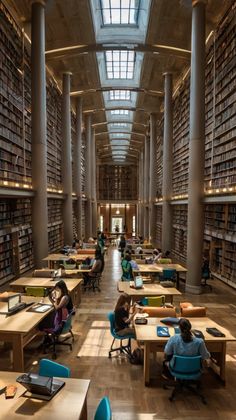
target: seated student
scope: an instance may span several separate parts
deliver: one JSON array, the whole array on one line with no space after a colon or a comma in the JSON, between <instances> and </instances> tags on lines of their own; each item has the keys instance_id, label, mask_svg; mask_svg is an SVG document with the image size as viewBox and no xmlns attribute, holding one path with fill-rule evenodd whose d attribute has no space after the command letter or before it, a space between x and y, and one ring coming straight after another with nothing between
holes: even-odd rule
<instances>
[{"instance_id":1,"label":"seated student","mask_svg":"<svg viewBox=\"0 0 236 420\"><path fill-rule=\"evenodd\" d=\"M133 279L133 275L131 261L131 255L127 253L126 253L123 259L122 260L121 264L122 270L122 280L124 281L128 281Z\"/></svg>"},{"instance_id":2,"label":"seated student","mask_svg":"<svg viewBox=\"0 0 236 420\"><path fill-rule=\"evenodd\" d=\"M141 246L138 246L136 249L136 254L143 254L143 250Z\"/></svg>"},{"instance_id":3,"label":"seated student","mask_svg":"<svg viewBox=\"0 0 236 420\"><path fill-rule=\"evenodd\" d=\"M160 250L156 249L155 248L151 257L145 259L145 263L150 264L156 263L157 262L160 257L161 259L162 254Z\"/></svg>"},{"instance_id":4,"label":"seated student","mask_svg":"<svg viewBox=\"0 0 236 420\"><path fill-rule=\"evenodd\" d=\"M171 254L170 251L166 251L166 252L162 254L161 252L160 258L159 256L156 262L161 264L163 263L170 264L172 263L172 259L170 257Z\"/></svg>"},{"instance_id":5,"label":"seated student","mask_svg":"<svg viewBox=\"0 0 236 420\"><path fill-rule=\"evenodd\" d=\"M92 277L96 277L97 274L102 272L104 268L104 259L100 248L96 248L95 253L95 258L92 267L89 272L83 274L84 284L85 288L87 286L90 281Z\"/></svg>"},{"instance_id":6,"label":"seated student","mask_svg":"<svg viewBox=\"0 0 236 420\"><path fill-rule=\"evenodd\" d=\"M67 318L68 314L73 313L74 309L72 301L68 291L66 283L62 280L58 281L54 288L52 288L48 296L50 300L54 307L54 311L51 312L40 322L39 327L40 331L47 330L51 330L55 333L60 330L62 325L62 321Z\"/></svg>"},{"instance_id":7,"label":"seated student","mask_svg":"<svg viewBox=\"0 0 236 420\"><path fill-rule=\"evenodd\" d=\"M188 356L194 356L201 355L203 360L206 360L210 358L210 354L207 349L204 340L201 338L197 338L192 334L191 330L192 326L189 320L181 317L179 324L180 334L175 334L174 336L170 337L164 348L163 377L171 377L169 370L168 372L168 367L171 362L173 355Z\"/></svg>"},{"instance_id":8,"label":"seated student","mask_svg":"<svg viewBox=\"0 0 236 420\"><path fill-rule=\"evenodd\" d=\"M121 336L124 336L132 334L135 336L135 330L133 326L130 326L131 322L133 319L136 313L137 313L141 310L134 306L132 314L130 314L131 305L131 296L125 293L122 293L119 297L115 307L115 329L117 334Z\"/></svg>"}]
</instances>

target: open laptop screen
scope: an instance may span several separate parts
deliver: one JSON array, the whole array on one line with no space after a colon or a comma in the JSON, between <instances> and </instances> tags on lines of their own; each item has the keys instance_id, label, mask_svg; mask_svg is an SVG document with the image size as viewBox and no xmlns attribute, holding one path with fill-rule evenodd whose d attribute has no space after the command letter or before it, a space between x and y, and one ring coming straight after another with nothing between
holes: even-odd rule
<instances>
[{"instance_id":1,"label":"open laptop screen","mask_svg":"<svg viewBox=\"0 0 236 420\"><path fill-rule=\"evenodd\" d=\"M136 289L137 288L142 288L143 286L143 280L141 276L136 276L134 281Z\"/></svg>"},{"instance_id":2,"label":"open laptop screen","mask_svg":"<svg viewBox=\"0 0 236 420\"><path fill-rule=\"evenodd\" d=\"M19 294L11 296L10 296L8 300L8 309L11 310L17 305L21 302L21 295Z\"/></svg>"}]
</instances>

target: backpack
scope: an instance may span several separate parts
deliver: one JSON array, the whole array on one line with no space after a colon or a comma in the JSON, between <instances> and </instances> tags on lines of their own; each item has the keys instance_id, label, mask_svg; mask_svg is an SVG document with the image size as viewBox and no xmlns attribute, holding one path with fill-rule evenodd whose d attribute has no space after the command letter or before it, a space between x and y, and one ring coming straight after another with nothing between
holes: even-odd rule
<instances>
[{"instance_id":1,"label":"backpack","mask_svg":"<svg viewBox=\"0 0 236 420\"><path fill-rule=\"evenodd\" d=\"M138 347L134 350L133 351L130 359L130 363L132 364L139 365L143 365L144 357L144 353L143 349L142 349Z\"/></svg>"}]
</instances>

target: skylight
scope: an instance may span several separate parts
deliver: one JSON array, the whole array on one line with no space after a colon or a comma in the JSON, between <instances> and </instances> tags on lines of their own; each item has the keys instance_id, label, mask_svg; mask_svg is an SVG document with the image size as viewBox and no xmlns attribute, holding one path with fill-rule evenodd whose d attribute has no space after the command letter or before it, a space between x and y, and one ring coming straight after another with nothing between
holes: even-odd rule
<instances>
[{"instance_id":1,"label":"skylight","mask_svg":"<svg viewBox=\"0 0 236 420\"><path fill-rule=\"evenodd\" d=\"M112 50L105 52L105 58L107 74L107 79L133 79L134 73L134 64L135 56L134 51Z\"/></svg>"},{"instance_id":2,"label":"skylight","mask_svg":"<svg viewBox=\"0 0 236 420\"><path fill-rule=\"evenodd\" d=\"M113 90L109 91L109 99L112 100L130 100L131 96L131 92L128 90Z\"/></svg>"},{"instance_id":3,"label":"skylight","mask_svg":"<svg viewBox=\"0 0 236 420\"><path fill-rule=\"evenodd\" d=\"M111 110L111 114L114 115L127 115L129 114L129 110L119 109L115 109L117 110Z\"/></svg>"},{"instance_id":4,"label":"skylight","mask_svg":"<svg viewBox=\"0 0 236 420\"><path fill-rule=\"evenodd\" d=\"M109 123L111 129L124 128L128 128L126 129L130 128L131 130L131 125L126 123L116 122L112 123Z\"/></svg>"},{"instance_id":5,"label":"skylight","mask_svg":"<svg viewBox=\"0 0 236 420\"><path fill-rule=\"evenodd\" d=\"M138 25L138 17L140 4L140 0L100 0L102 16L103 25Z\"/></svg>"}]
</instances>

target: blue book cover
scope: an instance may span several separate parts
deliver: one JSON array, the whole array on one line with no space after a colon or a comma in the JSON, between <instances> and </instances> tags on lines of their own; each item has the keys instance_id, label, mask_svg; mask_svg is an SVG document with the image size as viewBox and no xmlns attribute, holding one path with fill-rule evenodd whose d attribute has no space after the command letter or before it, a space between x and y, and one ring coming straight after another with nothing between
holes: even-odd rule
<instances>
[{"instance_id":1,"label":"blue book cover","mask_svg":"<svg viewBox=\"0 0 236 420\"><path fill-rule=\"evenodd\" d=\"M168 327L158 326L157 327L157 336L160 337L170 337L169 330L169 328Z\"/></svg>"}]
</instances>

